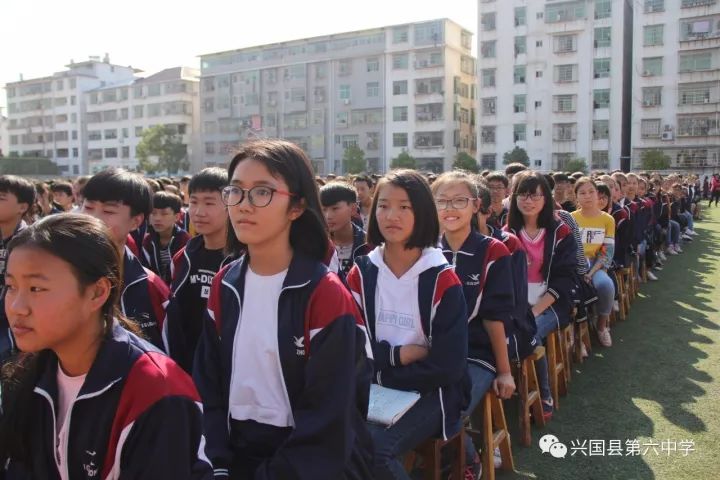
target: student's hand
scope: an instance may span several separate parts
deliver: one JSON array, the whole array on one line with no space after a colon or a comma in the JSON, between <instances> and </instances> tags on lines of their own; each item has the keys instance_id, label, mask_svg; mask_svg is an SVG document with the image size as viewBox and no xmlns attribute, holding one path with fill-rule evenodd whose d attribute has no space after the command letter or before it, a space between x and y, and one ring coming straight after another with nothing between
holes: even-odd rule
<instances>
[{"instance_id":1,"label":"student's hand","mask_svg":"<svg viewBox=\"0 0 720 480\"><path fill-rule=\"evenodd\" d=\"M501 399L509 399L515 391L516 387L512 374L508 373L504 373L497 376L493 383L493 388L496 395Z\"/></svg>"},{"instance_id":2,"label":"student's hand","mask_svg":"<svg viewBox=\"0 0 720 480\"><path fill-rule=\"evenodd\" d=\"M424 359L428 356L429 349L423 346L410 344L412 345L405 345L400 348L400 360L403 365L408 365Z\"/></svg>"},{"instance_id":3,"label":"student's hand","mask_svg":"<svg viewBox=\"0 0 720 480\"><path fill-rule=\"evenodd\" d=\"M592 276L594 276L590 273L588 273L584 275L584 279L588 284L592 284Z\"/></svg>"}]
</instances>

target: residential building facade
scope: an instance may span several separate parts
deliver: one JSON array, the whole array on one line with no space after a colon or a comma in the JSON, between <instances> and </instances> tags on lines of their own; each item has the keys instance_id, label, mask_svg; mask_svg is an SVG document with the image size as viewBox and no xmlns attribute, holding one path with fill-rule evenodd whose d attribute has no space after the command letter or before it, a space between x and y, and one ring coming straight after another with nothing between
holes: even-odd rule
<instances>
[{"instance_id":1,"label":"residential building facade","mask_svg":"<svg viewBox=\"0 0 720 480\"><path fill-rule=\"evenodd\" d=\"M449 168L460 150L475 154L474 106L475 84L475 59L471 56L472 34L450 20L441 19L420 23L398 25L209 54L201 56L201 115L204 164L226 165L236 147L244 140L254 137L279 137L295 142L307 152L319 174L344 173L343 157L345 150L353 144L364 150L368 171L381 172L388 170L392 159L405 151L416 158L418 169L439 171Z\"/></svg>"},{"instance_id":2,"label":"residential building facade","mask_svg":"<svg viewBox=\"0 0 720 480\"><path fill-rule=\"evenodd\" d=\"M8 126L8 119L2 113L2 109L0 109L0 157L8 155L9 149Z\"/></svg>"}]
</instances>

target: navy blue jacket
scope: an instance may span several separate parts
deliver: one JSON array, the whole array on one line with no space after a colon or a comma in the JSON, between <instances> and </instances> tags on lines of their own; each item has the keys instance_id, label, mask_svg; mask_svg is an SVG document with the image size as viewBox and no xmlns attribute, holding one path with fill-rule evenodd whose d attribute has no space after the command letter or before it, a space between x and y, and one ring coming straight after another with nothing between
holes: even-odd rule
<instances>
[{"instance_id":1,"label":"navy blue jacket","mask_svg":"<svg viewBox=\"0 0 720 480\"><path fill-rule=\"evenodd\" d=\"M467 407L471 385L467 369L468 334L467 323L467 312L460 282L450 265L432 267L419 274L418 282L418 298L421 324L430 349L428 356L423 360L407 365L400 365L400 346L391 346L387 341L377 341L375 334L375 294L379 269L367 255L359 258L348 276L348 283L354 297L361 307L367 325L373 352L375 372L374 383L403 391L418 391L423 394L437 394L443 410L443 433L444 439L458 431L461 412Z\"/></svg>"},{"instance_id":2,"label":"navy blue jacket","mask_svg":"<svg viewBox=\"0 0 720 480\"><path fill-rule=\"evenodd\" d=\"M146 342L126 331L116 323L112 329L111 336L103 342L76 400L64 421L69 422L68 478L75 480L86 479L127 478L152 480L213 479L212 467L201 449L204 442L202 431L202 408L199 397L190 377L170 359ZM55 462L56 426L55 413L58 407L57 358L51 352L36 386L31 408L35 413L31 436L33 444L32 472L11 460L6 480L59 480L60 476Z\"/></svg>"},{"instance_id":3,"label":"navy blue jacket","mask_svg":"<svg viewBox=\"0 0 720 480\"><path fill-rule=\"evenodd\" d=\"M623 267L629 264L629 256L631 252L632 229L632 225L630 221L630 213L628 209L619 205L618 203L612 203L611 214L615 221L616 226L615 231L615 239L614 262L616 266Z\"/></svg>"},{"instance_id":4,"label":"navy blue jacket","mask_svg":"<svg viewBox=\"0 0 720 480\"><path fill-rule=\"evenodd\" d=\"M350 294L337 276L321 263L295 253L288 270L278 302L278 334L279 358L295 424L285 440L272 457L265 460L255 473L255 480L276 479L371 479L372 443L365 424L367 413L372 370L371 353L362 319ZM197 348L193 375L205 408L206 451L215 468L216 478L226 478L233 459L233 452L230 440L229 391L234 362L234 338L240 322L248 257L242 256L217 273L212 283L203 333Z\"/></svg>"},{"instance_id":5,"label":"navy blue jacket","mask_svg":"<svg viewBox=\"0 0 720 480\"><path fill-rule=\"evenodd\" d=\"M160 237L154 229L149 229L144 238L142 243L143 261L144 265L157 274L160 275ZM170 251L171 259L184 247L190 239L190 235L184 230L175 225L173 231L168 247ZM163 279L169 284L171 279Z\"/></svg>"}]
</instances>

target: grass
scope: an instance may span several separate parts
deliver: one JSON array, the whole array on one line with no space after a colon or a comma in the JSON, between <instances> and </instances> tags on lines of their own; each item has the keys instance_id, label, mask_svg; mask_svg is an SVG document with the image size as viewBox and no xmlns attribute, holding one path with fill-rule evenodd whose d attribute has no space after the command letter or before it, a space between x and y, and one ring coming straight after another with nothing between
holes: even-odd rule
<instances>
[{"instance_id":1,"label":"grass","mask_svg":"<svg viewBox=\"0 0 720 480\"><path fill-rule=\"evenodd\" d=\"M631 307L629 319L615 325L612 331L613 348L605 349L595 344L589 359L584 364L574 365L568 396L561 399L561 404L552 421L543 429L533 429L533 445L527 449L513 441L515 472L497 472L498 479L519 479L648 480L715 479L720 477L720 300L717 287L720 283L720 208L705 211L705 220L696 224L699 236L684 248L684 254L670 258L663 271L658 273L660 281L641 285L640 294ZM570 449L573 440L622 440L624 456L583 456L578 452L572 457ZM625 456L625 440L637 439L644 451L648 442L676 441L678 451L668 454L668 448L656 447L658 455L650 447L646 455ZM569 447L567 457L557 459L541 452L537 442L544 434L553 434ZM514 409L509 406L505 414L512 431L517 423ZM692 440L695 449L685 456L680 447L683 440Z\"/></svg>"}]
</instances>

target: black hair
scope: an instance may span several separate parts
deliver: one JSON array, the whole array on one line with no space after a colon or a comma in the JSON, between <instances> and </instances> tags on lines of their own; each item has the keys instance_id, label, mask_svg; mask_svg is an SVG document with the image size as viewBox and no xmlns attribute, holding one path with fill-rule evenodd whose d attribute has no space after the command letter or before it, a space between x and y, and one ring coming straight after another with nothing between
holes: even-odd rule
<instances>
[{"instance_id":1,"label":"black hair","mask_svg":"<svg viewBox=\"0 0 720 480\"><path fill-rule=\"evenodd\" d=\"M218 167L210 167L204 169L192 176L189 181L188 191L190 195L197 192L221 192L224 187L228 185L228 175L226 170Z\"/></svg>"},{"instance_id":2,"label":"black hair","mask_svg":"<svg viewBox=\"0 0 720 480\"><path fill-rule=\"evenodd\" d=\"M162 191L164 187L159 182L154 179L146 178L145 180L149 186L149 187L153 193L160 191Z\"/></svg>"},{"instance_id":3,"label":"black hair","mask_svg":"<svg viewBox=\"0 0 720 480\"><path fill-rule=\"evenodd\" d=\"M110 295L101 308L104 338L110 337L114 318L130 331L137 332L139 327L120 316L117 306L122 281L119 252L111 239L108 229L100 220L87 215L67 213L62 215L50 215L17 234L8 245L8 258L12 257L14 251L19 248L31 248L44 251L70 264L80 288L84 289L102 278L107 278L111 285ZM45 349L41 351L20 353L2 367L2 415L0 419L0 458L6 459L10 458L28 468L32 468L33 449L31 435L35 430L34 423L40 421L36 413L32 410L35 385L44 371L56 360L52 350Z\"/></svg>"},{"instance_id":4,"label":"black hair","mask_svg":"<svg viewBox=\"0 0 720 480\"><path fill-rule=\"evenodd\" d=\"M320 202L323 207L328 207L336 204L339 202L346 202L349 204L353 204L357 203L357 194L354 188L346 183L338 182L331 182L320 188Z\"/></svg>"},{"instance_id":5,"label":"black hair","mask_svg":"<svg viewBox=\"0 0 720 480\"><path fill-rule=\"evenodd\" d=\"M181 177L179 183L184 183L189 182L191 181L191 177L187 175Z\"/></svg>"},{"instance_id":6,"label":"black hair","mask_svg":"<svg viewBox=\"0 0 720 480\"><path fill-rule=\"evenodd\" d=\"M490 191L488 187L485 182L477 182L477 192L480 205L479 206L479 211L481 214L486 215L489 213L491 204L491 198Z\"/></svg>"},{"instance_id":7,"label":"black hair","mask_svg":"<svg viewBox=\"0 0 720 480\"><path fill-rule=\"evenodd\" d=\"M146 219L152 210L152 194L149 186L145 179L139 175L122 169L111 168L100 172L92 176L83 189L83 195L86 201L119 202L130 207L131 217L142 213Z\"/></svg>"},{"instance_id":8,"label":"black hair","mask_svg":"<svg viewBox=\"0 0 720 480\"><path fill-rule=\"evenodd\" d=\"M544 176L551 190L554 190L555 186L555 181L552 174L546 173L542 176Z\"/></svg>"},{"instance_id":9,"label":"black hair","mask_svg":"<svg viewBox=\"0 0 720 480\"><path fill-rule=\"evenodd\" d=\"M67 194L69 196L73 196L73 191L72 186L70 183L62 181L52 183L50 188L53 193L57 193L59 192Z\"/></svg>"},{"instance_id":10,"label":"black hair","mask_svg":"<svg viewBox=\"0 0 720 480\"><path fill-rule=\"evenodd\" d=\"M28 205L28 210L35 202L36 189L32 182L22 177L11 175L0 175L0 192L9 193L13 194L17 199L18 203L24 203Z\"/></svg>"},{"instance_id":11,"label":"black hair","mask_svg":"<svg viewBox=\"0 0 720 480\"><path fill-rule=\"evenodd\" d=\"M599 182L595 185L599 195L604 195L609 198L609 203L612 203L611 199L612 197L609 186L603 182Z\"/></svg>"},{"instance_id":12,"label":"black hair","mask_svg":"<svg viewBox=\"0 0 720 480\"><path fill-rule=\"evenodd\" d=\"M531 170L527 170L519 173L514 180L514 186L508 216L508 226L517 233L524 227L524 218L517 205L517 199L518 195L528 193L536 193L539 186L544 197L544 205L538 217L537 222L539 228L551 229L555 225L554 214L554 203L549 185L546 180L543 174Z\"/></svg>"},{"instance_id":13,"label":"black hair","mask_svg":"<svg viewBox=\"0 0 720 480\"><path fill-rule=\"evenodd\" d=\"M528 169L528 167L521 163L517 162L510 164L506 166L505 170L505 174L508 176L514 175L523 171L529 170Z\"/></svg>"},{"instance_id":14,"label":"black hair","mask_svg":"<svg viewBox=\"0 0 720 480\"><path fill-rule=\"evenodd\" d=\"M373 188L375 182L373 180L369 175L365 174L361 174L356 176L353 180L353 184L357 182L365 182L370 190Z\"/></svg>"},{"instance_id":15,"label":"black hair","mask_svg":"<svg viewBox=\"0 0 720 480\"><path fill-rule=\"evenodd\" d=\"M382 187L386 185L391 185L405 190L411 203L414 214L414 222L413 231L405 247L406 249L431 247L437 244L440 229L436 205L428 181L420 174L413 170L394 170L385 175L378 182L371 209L368 223L367 240L372 245L381 245L385 240L380 231L376 216L377 207Z\"/></svg>"},{"instance_id":16,"label":"black hair","mask_svg":"<svg viewBox=\"0 0 720 480\"><path fill-rule=\"evenodd\" d=\"M278 139L260 139L248 142L242 145L231 161L228 168L228 179L232 179L234 171L240 162L250 159L262 163L273 177L281 179L287 184L289 192L295 195L290 198L290 207L302 204L304 212L292 222L290 229L290 244L293 249L319 261L324 260L330 247L326 224L321 210L318 190L310 160L302 149L293 143ZM242 244L235 234L233 228L228 228L228 237L227 248L230 254L238 255L247 248Z\"/></svg>"},{"instance_id":17,"label":"black hair","mask_svg":"<svg viewBox=\"0 0 720 480\"><path fill-rule=\"evenodd\" d=\"M487 183L494 181L502 182L506 189L509 185L509 180L508 176L498 171L496 172L492 172L487 174L484 178Z\"/></svg>"},{"instance_id":18,"label":"black hair","mask_svg":"<svg viewBox=\"0 0 720 480\"><path fill-rule=\"evenodd\" d=\"M153 209L160 209L171 208L173 212L177 214L181 211L182 205L182 201L180 197L173 193L164 191L159 191L161 192L156 192L153 196Z\"/></svg>"},{"instance_id":19,"label":"black hair","mask_svg":"<svg viewBox=\"0 0 720 480\"><path fill-rule=\"evenodd\" d=\"M555 183L555 184L563 182L569 182L568 177L566 174L562 173L553 173L552 176Z\"/></svg>"}]
</instances>

